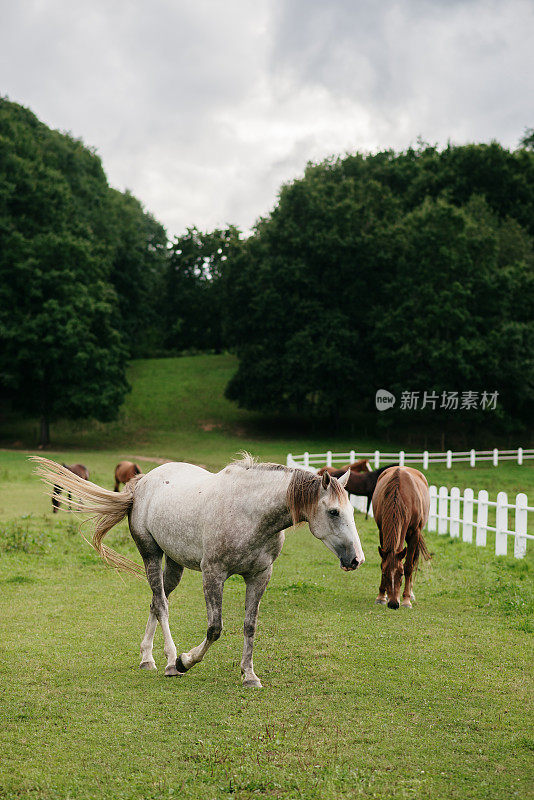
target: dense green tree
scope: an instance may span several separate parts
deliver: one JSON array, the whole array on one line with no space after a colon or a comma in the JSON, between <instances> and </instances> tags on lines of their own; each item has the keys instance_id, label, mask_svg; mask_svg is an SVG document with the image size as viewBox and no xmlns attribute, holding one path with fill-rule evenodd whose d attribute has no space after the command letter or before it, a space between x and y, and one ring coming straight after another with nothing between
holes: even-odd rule
<instances>
[{"instance_id":1,"label":"dense green tree","mask_svg":"<svg viewBox=\"0 0 534 800\"><path fill-rule=\"evenodd\" d=\"M282 188L278 205L270 217L260 222L255 233L228 266L228 282L233 302L228 304L227 327L229 341L236 347L241 366L228 387L228 396L251 408L281 411L292 409L334 419L344 412L369 383L366 361L368 330L368 307L377 290L376 266L380 248L380 229L399 214L399 206L389 189L376 181L358 181L354 178L340 179L327 163L326 168L310 167L302 180Z\"/></svg>"},{"instance_id":2,"label":"dense green tree","mask_svg":"<svg viewBox=\"0 0 534 800\"><path fill-rule=\"evenodd\" d=\"M283 188L275 210L260 224L227 268L226 290L234 302L228 306L226 329L239 357L239 369L226 390L229 397L250 408L274 411L291 410L324 417L348 416L357 405L371 408L377 388L424 390L499 390L502 415L510 421L529 418L533 396L533 251L531 235L534 206L534 155L525 149L511 153L496 144L446 148L442 153L428 146L398 154L389 152L367 157L357 155L308 167L303 178Z\"/></svg>"},{"instance_id":3,"label":"dense green tree","mask_svg":"<svg viewBox=\"0 0 534 800\"><path fill-rule=\"evenodd\" d=\"M67 234L41 233L29 240L15 231L3 237L0 260L0 373L4 390L17 410L39 417L41 421L40 445L49 444L49 422L60 417L74 418L91 417L104 421L114 418L128 388L125 378L125 351L121 344L120 335L113 327L116 312L114 291L99 275L99 270L86 243ZM14 255L17 259L17 269L11 268Z\"/></svg>"},{"instance_id":4,"label":"dense green tree","mask_svg":"<svg viewBox=\"0 0 534 800\"><path fill-rule=\"evenodd\" d=\"M228 258L234 257L240 245L238 228L231 226L225 229L215 229L209 232L202 232L195 228L189 228L185 234L176 238L171 248L164 284L164 324L163 339L165 346L173 350L183 351L188 349L221 351L225 345L222 327L222 311L224 300L223 278Z\"/></svg>"},{"instance_id":5,"label":"dense green tree","mask_svg":"<svg viewBox=\"0 0 534 800\"><path fill-rule=\"evenodd\" d=\"M372 328L372 360L375 365L375 383L390 388L398 395L404 390L466 391L499 391L501 408L514 416L526 418L534 397L534 376L532 358L534 350L534 260L530 239L513 220L499 221L482 198L474 197L462 210L443 201L428 200L390 229L384 257L390 263L381 301L382 313L376 314Z\"/></svg>"},{"instance_id":6,"label":"dense green tree","mask_svg":"<svg viewBox=\"0 0 534 800\"><path fill-rule=\"evenodd\" d=\"M98 155L70 136L51 130L26 109L0 97L0 386L15 408L42 417L41 443L47 442L49 421L59 416L109 418L115 415L127 388L125 377L126 355L141 351L160 299L154 285L161 280L166 253L166 237L163 228L145 212L133 196L110 189Z\"/></svg>"},{"instance_id":7,"label":"dense green tree","mask_svg":"<svg viewBox=\"0 0 534 800\"><path fill-rule=\"evenodd\" d=\"M115 290L118 300L119 317L116 324L124 344L131 356L148 356L153 350L161 347L160 332L162 283L168 258L166 232L162 225L144 210L140 202L128 192L122 193L110 189L107 200L109 210L108 223L111 248L109 279Z\"/></svg>"}]
</instances>

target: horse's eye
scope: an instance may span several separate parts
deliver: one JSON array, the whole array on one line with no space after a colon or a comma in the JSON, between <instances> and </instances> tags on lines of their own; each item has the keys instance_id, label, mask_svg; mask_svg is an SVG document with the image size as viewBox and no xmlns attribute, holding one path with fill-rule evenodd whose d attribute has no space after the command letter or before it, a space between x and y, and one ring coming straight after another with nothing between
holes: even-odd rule
<instances>
[{"instance_id":1,"label":"horse's eye","mask_svg":"<svg viewBox=\"0 0 534 800\"><path fill-rule=\"evenodd\" d=\"M330 509L328 513L333 517L335 517L339 516L339 510L337 509Z\"/></svg>"}]
</instances>

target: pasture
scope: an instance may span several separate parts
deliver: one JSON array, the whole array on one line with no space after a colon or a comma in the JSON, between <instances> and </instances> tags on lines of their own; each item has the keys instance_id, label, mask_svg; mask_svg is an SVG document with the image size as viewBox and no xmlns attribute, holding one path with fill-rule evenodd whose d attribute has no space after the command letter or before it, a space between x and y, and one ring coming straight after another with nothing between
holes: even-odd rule
<instances>
[{"instance_id":1,"label":"pasture","mask_svg":"<svg viewBox=\"0 0 534 800\"><path fill-rule=\"evenodd\" d=\"M157 673L139 671L139 647L151 599L147 585L107 570L79 535L74 515L55 515L23 452L0 452L0 538L2 718L0 796L8 798L199 798L406 798L524 798L532 790L532 677L533 547L522 562L433 533L426 536L434 561L421 567L415 581L416 605L396 612L374 605L379 579L378 538L374 521L355 515L367 562L355 573L342 573L334 556L303 527L289 533L261 606L254 662L265 689L247 691L240 686L244 584L239 576L227 580L224 597L224 633L203 662L182 678L164 679L161 631L156 634ZM220 388L233 364L227 356L135 362L130 379L134 387L119 423L83 428L64 423L57 429L58 450L46 454L54 459L86 463L95 482L112 489L114 465L123 457L189 459L217 470L243 447L264 459L283 461L288 450L299 450L298 437L271 438L251 414L237 410L222 398ZM509 464L497 467L433 467L427 476L434 483L534 494L534 468ZM180 651L200 642L205 632L205 607L199 574L188 571L170 601L172 633ZM125 522L109 535L109 545L139 560ZM325 450L336 442L308 441L309 449ZM27 431L14 422L12 433L24 443ZM139 460L145 471L157 463ZM199 393L201 376L208 389Z\"/></svg>"}]
</instances>

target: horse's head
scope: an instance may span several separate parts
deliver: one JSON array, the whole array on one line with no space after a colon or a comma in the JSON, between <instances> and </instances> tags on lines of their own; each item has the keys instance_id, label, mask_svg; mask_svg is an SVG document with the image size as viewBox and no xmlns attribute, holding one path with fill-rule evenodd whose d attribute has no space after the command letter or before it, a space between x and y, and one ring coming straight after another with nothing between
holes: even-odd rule
<instances>
[{"instance_id":1,"label":"horse's head","mask_svg":"<svg viewBox=\"0 0 534 800\"><path fill-rule=\"evenodd\" d=\"M407 548L405 547L400 551L396 553L394 549L388 550L384 550L381 546L378 549L381 560L381 566L383 577L382 586L384 586L388 596L388 607L394 609L399 609L400 590L404 571L403 564L403 560L406 556Z\"/></svg>"},{"instance_id":2,"label":"horse's head","mask_svg":"<svg viewBox=\"0 0 534 800\"><path fill-rule=\"evenodd\" d=\"M342 570L349 571L356 569L365 559L355 524L353 511L345 487L350 475L349 470L339 479L332 477L326 470L322 476L317 505L308 518L309 527L313 535L320 540L339 558Z\"/></svg>"}]
</instances>

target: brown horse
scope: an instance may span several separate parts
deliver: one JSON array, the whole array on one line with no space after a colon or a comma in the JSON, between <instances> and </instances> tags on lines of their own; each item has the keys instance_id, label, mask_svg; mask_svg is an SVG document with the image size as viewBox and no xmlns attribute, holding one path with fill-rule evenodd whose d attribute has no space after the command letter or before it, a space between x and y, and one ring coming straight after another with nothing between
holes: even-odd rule
<instances>
[{"instance_id":1,"label":"brown horse","mask_svg":"<svg viewBox=\"0 0 534 800\"><path fill-rule=\"evenodd\" d=\"M340 471L343 473L349 470L356 473L361 472L371 471L368 459L362 459L350 464L344 465L338 469L327 466L322 467L317 471L317 475L322 476L325 472L329 472L331 475L335 472Z\"/></svg>"},{"instance_id":2,"label":"brown horse","mask_svg":"<svg viewBox=\"0 0 534 800\"><path fill-rule=\"evenodd\" d=\"M85 480L89 480L89 470L84 465L80 464L67 465L63 464L64 467L79 477ZM52 507L53 513L57 513L60 507L59 495L61 494L61 487L58 485L54 485L52 500ZM71 493L68 493L69 507L70 510Z\"/></svg>"},{"instance_id":3,"label":"brown horse","mask_svg":"<svg viewBox=\"0 0 534 800\"><path fill-rule=\"evenodd\" d=\"M380 540L379 552L381 559L382 578L376 603L384 605L386 601L389 608L398 609L403 573L405 578L402 606L412 607L411 600L415 599L412 589L413 577L420 554L426 559L430 558L422 532L428 517L430 499L427 480L420 471L409 467L391 467L386 469L379 479L373 497L374 516L379 530Z\"/></svg>"},{"instance_id":4,"label":"brown horse","mask_svg":"<svg viewBox=\"0 0 534 800\"><path fill-rule=\"evenodd\" d=\"M373 494L379 479L383 472L390 467L383 467L379 469L369 472L356 472L351 469L348 481L345 488L349 495L352 494L360 496L365 496L367 499L367 505L366 518L367 520ZM319 470L318 474L328 471L331 476L338 478L346 472L346 468L336 469L330 467L326 467Z\"/></svg>"},{"instance_id":5,"label":"brown horse","mask_svg":"<svg viewBox=\"0 0 534 800\"><path fill-rule=\"evenodd\" d=\"M135 476L143 473L137 463L126 461L122 461L116 466L114 475L115 481L114 491L118 492L120 488L120 483L125 484Z\"/></svg>"}]
</instances>

